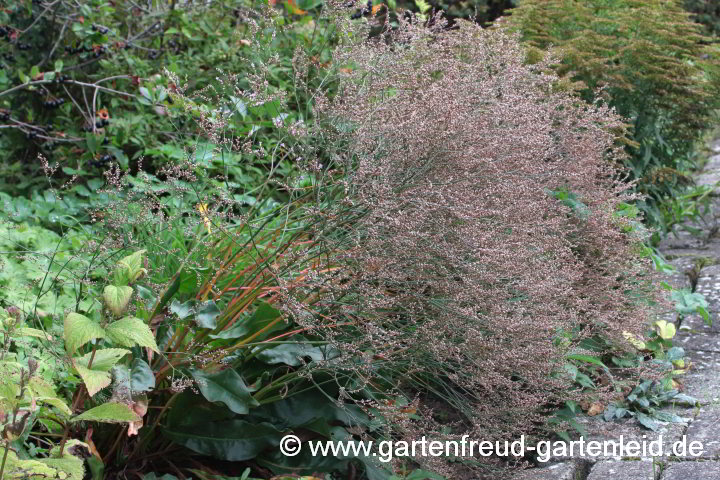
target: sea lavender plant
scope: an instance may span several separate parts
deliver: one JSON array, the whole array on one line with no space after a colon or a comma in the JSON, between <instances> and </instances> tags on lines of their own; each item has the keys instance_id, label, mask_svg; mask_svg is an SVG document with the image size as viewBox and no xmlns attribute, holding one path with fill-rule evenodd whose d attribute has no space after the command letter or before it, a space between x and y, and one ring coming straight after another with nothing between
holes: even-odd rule
<instances>
[{"instance_id":1,"label":"sea lavender plant","mask_svg":"<svg viewBox=\"0 0 720 480\"><path fill-rule=\"evenodd\" d=\"M320 212L316 237L328 242L333 272L307 280L322 299L312 305L320 315L308 315L306 306L288 299L286 307L300 323L329 339L346 356L335 367L352 373L358 391L371 391L380 384L416 399L417 408L383 406L385 416L395 410L392 434L403 438L471 436L485 440L509 439L536 432L549 408L570 397L565 381L558 373L567 355L598 336L621 344L623 331L642 333L657 299L646 261L638 256L639 238L616 211L633 198L621 166L625 155L615 138L624 121L601 101L590 105L553 87L558 78L549 72L550 58L532 65L524 64L525 52L516 37L461 22L451 30L437 17L430 28L409 23L368 41L340 47L334 54L340 76L338 94L317 100L317 137L332 138L338 148L322 151L334 163L315 174L327 183L326 199L332 197L332 187L343 200ZM474 468L498 479L497 458L433 466L458 479L458 469ZM414 458L424 465L432 459Z\"/></svg>"}]
</instances>

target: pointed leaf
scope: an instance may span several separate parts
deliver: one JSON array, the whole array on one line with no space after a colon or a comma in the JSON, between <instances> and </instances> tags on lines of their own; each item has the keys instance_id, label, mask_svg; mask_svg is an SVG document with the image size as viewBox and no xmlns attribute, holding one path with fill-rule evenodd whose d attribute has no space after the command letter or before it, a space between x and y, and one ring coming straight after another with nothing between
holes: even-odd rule
<instances>
[{"instance_id":1,"label":"pointed leaf","mask_svg":"<svg viewBox=\"0 0 720 480\"><path fill-rule=\"evenodd\" d=\"M73 414L69 407L62 399L55 397L37 397L36 400L38 403L42 403L53 406L67 415Z\"/></svg>"},{"instance_id":2,"label":"pointed leaf","mask_svg":"<svg viewBox=\"0 0 720 480\"><path fill-rule=\"evenodd\" d=\"M206 399L212 402L222 402L232 411L238 414L247 414L250 408L260 405L251 395L252 390L247 386L242 378L238 373L231 369L227 369L220 372L214 373L208 373L198 370L191 371L192 376L197 382L199 388Z\"/></svg>"},{"instance_id":3,"label":"pointed leaf","mask_svg":"<svg viewBox=\"0 0 720 480\"><path fill-rule=\"evenodd\" d=\"M91 370L82 365L75 364L75 368L82 379L87 389L90 396L94 396L97 392L110 385L111 381L111 377L110 373L101 371Z\"/></svg>"},{"instance_id":4,"label":"pointed leaf","mask_svg":"<svg viewBox=\"0 0 720 480\"><path fill-rule=\"evenodd\" d=\"M125 286L129 283L133 282L142 276L147 271L143 268L142 257L146 250L141 250L125 257L119 261L116 267L113 279L114 286Z\"/></svg>"},{"instance_id":5,"label":"pointed leaf","mask_svg":"<svg viewBox=\"0 0 720 480\"><path fill-rule=\"evenodd\" d=\"M217 306L214 301L209 301L199 304L196 308L195 321L197 325L203 328L214 329L216 326L216 317L220 315L221 311Z\"/></svg>"},{"instance_id":6,"label":"pointed leaf","mask_svg":"<svg viewBox=\"0 0 720 480\"><path fill-rule=\"evenodd\" d=\"M164 434L176 443L199 453L230 461L243 461L253 459L266 448L276 446L284 434L264 423L251 423L237 419L216 422L207 421L193 426L169 426L164 429Z\"/></svg>"},{"instance_id":7,"label":"pointed leaf","mask_svg":"<svg viewBox=\"0 0 720 480\"><path fill-rule=\"evenodd\" d=\"M64 337L67 353L72 354L79 348L92 339L104 338L105 332L100 325L84 316L74 312L67 315L64 322Z\"/></svg>"},{"instance_id":8,"label":"pointed leaf","mask_svg":"<svg viewBox=\"0 0 720 480\"><path fill-rule=\"evenodd\" d=\"M147 347L156 352L159 352L154 336L148 325L143 320L133 317L126 317L112 323L106 327L106 331L107 337L115 343L123 346L132 347L137 345L143 347Z\"/></svg>"},{"instance_id":9,"label":"pointed leaf","mask_svg":"<svg viewBox=\"0 0 720 480\"><path fill-rule=\"evenodd\" d=\"M100 405L84 412L71 420L72 422L83 421L93 421L107 423L122 423L139 421L140 417L128 406L122 403L109 402Z\"/></svg>"},{"instance_id":10,"label":"pointed leaf","mask_svg":"<svg viewBox=\"0 0 720 480\"><path fill-rule=\"evenodd\" d=\"M105 286L103 293L103 297L105 304L115 317L119 317L125 313L133 293L132 287L126 286L119 287L112 285Z\"/></svg>"},{"instance_id":11,"label":"pointed leaf","mask_svg":"<svg viewBox=\"0 0 720 480\"><path fill-rule=\"evenodd\" d=\"M131 353L129 350L116 348L109 348L96 350L95 355L91 352L79 358L74 359L75 364L87 368L91 358L93 359L90 368L95 371L100 371L107 372L124 356Z\"/></svg>"},{"instance_id":12,"label":"pointed leaf","mask_svg":"<svg viewBox=\"0 0 720 480\"><path fill-rule=\"evenodd\" d=\"M192 314L194 306L194 300L189 300L181 304L178 300L173 300L169 308L170 312L176 315L181 320L185 319Z\"/></svg>"},{"instance_id":13,"label":"pointed leaf","mask_svg":"<svg viewBox=\"0 0 720 480\"><path fill-rule=\"evenodd\" d=\"M130 375L130 388L133 393L144 392L153 390L155 387L155 376L150 366L142 359L134 359L131 366Z\"/></svg>"}]
</instances>

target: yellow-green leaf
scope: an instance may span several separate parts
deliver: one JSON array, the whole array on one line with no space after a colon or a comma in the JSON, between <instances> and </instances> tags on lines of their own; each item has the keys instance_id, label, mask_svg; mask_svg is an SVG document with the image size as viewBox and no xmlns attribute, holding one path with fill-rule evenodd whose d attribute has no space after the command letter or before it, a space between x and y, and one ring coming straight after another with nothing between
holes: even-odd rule
<instances>
[{"instance_id":1,"label":"yellow-green leaf","mask_svg":"<svg viewBox=\"0 0 720 480\"><path fill-rule=\"evenodd\" d=\"M640 350L645 350L646 348L646 344L631 333L626 331L623 331L623 335L627 341L637 349Z\"/></svg>"},{"instance_id":2,"label":"yellow-green leaf","mask_svg":"<svg viewBox=\"0 0 720 480\"><path fill-rule=\"evenodd\" d=\"M37 397L35 402L47 404L57 408L64 413L68 415L72 415L72 412L66 403L62 399L55 397Z\"/></svg>"},{"instance_id":3,"label":"yellow-green leaf","mask_svg":"<svg viewBox=\"0 0 720 480\"><path fill-rule=\"evenodd\" d=\"M94 421L108 423L120 423L141 421L141 418L127 405L122 403L108 402L91 409L72 419L73 422L82 421Z\"/></svg>"},{"instance_id":4,"label":"yellow-green leaf","mask_svg":"<svg viewBox=\"0 0 720 480\"><path fill-rule=\"evenodd\" d=\"M82 379L87 389L90 396L94 396L97 392L110 385L111 381L111 377L110 373L102 371L89 369L82 365L75 363L75 369Z\"/></svg>"},{"instance_id":5,"label":"yellow-green leaf","mask_svg":"<svg viewBox=\"0 0 720 480\"><path fill-rule=\"evenodd\" d=\"M105 349L97 349L94 355L91 352L81 357L74 359L76 365L81 365L87 369L91 358L92 358L92 363L90 367L92 370L108 372L123 356L131 353L129 350L117 348L109 348Z\"/></svg>"},{"instance_id":6,"label":"yellow-green leaf","mask_svg":"<svg viewBox=\"0 0 720 480\"><path fill-rule=\"evenodd\" d=\"M667 340L671 339L675 336L676 332L676 328L674 324L663 320L655 321L655 329L657 334L663 339Z\"/></svg>"},{"instance_id":7,"label":"yellow-green leaf","mask_svg":"<svg viewBox=\"0 0 720 480\"><path fill-rule=\"evenodd\" d=\"M39 329L32 328L26 327L22 327L14 330L13 334L14 333L20 336L26 336L39 338L44 339L50 341L52 340L52 336L43 331Z\"/></svg>"},{"instance_id":8,"label":"yellow-green leaf","mask_svg":"<svg viewBox=\"0 0 720 480\"><path fill-rule=\"evenodd\" d=\"M87 317L74 312L67 315L64 322L64 339L67 352L72 355L78 349L92 339L104 338L105 332L101 326Z\"/></svg>"},{"instance_id":9,"label":"yellow-green leaf","mask_svg":"<svg viewBox=\"0 0 720 480\"><path fill-rule=\"evenodd\" d=\"M105 304L115 317L119 317L125 313L133 293L133 289L128 286L119 286L110 285L105 287L103 293L103 297Z\"/></svg>"},{"instance_id":10,"label":"yellow-green leaf","mask_svg":"<svg viewBox=\"0 0 720 480\"><path fill-rule=\"evenodd\" d=\"M112 323L106 327L107 337L115 343L123 346L132 347L136 345L143 347L147 347L156 352L159 352L154 336L148 325L143 320L133 317L126 317Z\"/></svg>"}]
</instances>

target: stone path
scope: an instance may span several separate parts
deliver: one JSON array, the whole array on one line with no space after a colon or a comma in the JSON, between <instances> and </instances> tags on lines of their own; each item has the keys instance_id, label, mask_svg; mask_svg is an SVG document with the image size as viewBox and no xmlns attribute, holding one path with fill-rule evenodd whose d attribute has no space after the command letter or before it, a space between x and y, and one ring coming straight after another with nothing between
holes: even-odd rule
<instances>
[{"instance_id":1,"label":"stone path","mask_svg":"<svg viewBox=\"0 0 720 480\"><path fill-rule=\"evenodd\" d=\"M681 231L663 241L659 248L669 262L675 266L678 272L667 279L674 286L702 293L709 303L713 325L708 327L699 316L686 316L682 319L674 318L678 331L673 343L684 348L692 363L691 370L682 377L683 391L699 400L700 404L695 407L676 407L669 410L688 420L684 423L669 423L656 432L642 429L631 419L619 422L604 422L600 416L583 418L589 434L588 440L619 440L621 435L626 446L630 440L656 441L662 433L663 457L644 456L640 454L635 457L555 457L538 467L519 473L516 480L720 480L720 187L713 192L711 212L699 221L687 224L700 230L700 236ZM710 144L713 154L702 173L695 178L700 185L715 185L720 179L720 139ZM702 442L703 453L697 457L674 455L671 446L684 438L685 446L694 441Z\"/></svg>"}]
</instances>

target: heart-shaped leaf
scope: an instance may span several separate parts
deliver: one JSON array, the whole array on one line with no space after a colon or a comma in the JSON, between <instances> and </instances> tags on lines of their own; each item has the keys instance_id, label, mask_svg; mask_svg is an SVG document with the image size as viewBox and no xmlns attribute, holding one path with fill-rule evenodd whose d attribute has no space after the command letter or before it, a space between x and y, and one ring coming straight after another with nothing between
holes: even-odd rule
<instances>
[{"instance_id":1,"label":"heart-shaped leaf","mask_svg":"<svg viewBox=\"0 0 720 480\"><path fill-rule=\"evenodd\" d=\"M103 297L105 304L115 317L121 317L126 311L133 293L132 287L126 286L122 286L120 287L112 285L105 286L103 293Z\"/></svg>"},{"instance_id":2,"label":"heart-shaped leaf","mask_svg":"<svg viewBox=\"0 0 720 480\"><path fill-rule=\"evenodd\" d=\"M143 320L133 317L126 317L112 323L106 327L106 331L107 337L115 343L122 346L131 347L136 346L147 347L156 352L159 352L154 336L148 325Z\"/></svg>"},{"instance_id":3,"label":"heart-shaped leaf","mask_svg":"<svg viewBox=\"0 0 720 480\"><path fill-rule=\"evenodd\" d=\"M72 355L76 350L91 340L105 337L105 331L99 324L84 316L74 312L67 315L64 322L64 339L67 352Z\"/></svg>"},{"instance_id":4,"label":"heart-shaped leaf","mask_svg":"<svg viewBox=\"0 0 720 480\"><path fill-rule=\"evenodd\" d=\"M673 338L676 333L676 329L675 325L664 320L660 320L655 322L655 328L657 335L663 339L668 340Z\"/></svg>"}]
</instances>

